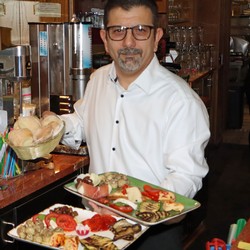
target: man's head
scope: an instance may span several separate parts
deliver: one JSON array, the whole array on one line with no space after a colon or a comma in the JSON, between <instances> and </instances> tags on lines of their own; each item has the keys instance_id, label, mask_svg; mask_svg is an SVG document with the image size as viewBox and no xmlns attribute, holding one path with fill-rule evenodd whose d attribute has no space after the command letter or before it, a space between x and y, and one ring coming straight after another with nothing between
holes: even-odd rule
<instances>
[{"instance_id":1,"label":"man's head","mask_svg":"<svg viewBox=\"0 0 250 250\"><path fill-rule=\"evenodd\" d=\"M153 18L153 23L154 27L157 27L158 25L158 9L155 0L113 0L109 0L106 5L104 11L104 23L105 29L107 26L109 17L109 13L112 9L120 7L121 8L127 11L134 7L144 6L149 8L151 10Z\"/></svg>"},{"instance_id":2,"label":"man's head","mask_svg":"<svg viewBox=\"0 0 250 250\"><path fill-rule=\"evenodd\" d=\"M106 51L110 54L114 61L119 81L122 78L126 78L129 83L138 77L151 61L157 49L159 40L162 36L162 29L157 27L157 7L154 0L109 0L105 8L104 15L104 21L105 29L100 31L100 34L105 46Z\"/></svg>"}]
</instances>

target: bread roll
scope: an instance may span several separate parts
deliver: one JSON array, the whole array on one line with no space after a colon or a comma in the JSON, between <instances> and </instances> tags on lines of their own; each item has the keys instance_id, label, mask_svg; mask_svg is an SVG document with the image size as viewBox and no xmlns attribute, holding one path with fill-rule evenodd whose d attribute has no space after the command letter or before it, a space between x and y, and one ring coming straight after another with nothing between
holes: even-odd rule
<instances>
[{"instance_id":1,"label":"bread roll","mask_svg":"<svg viewBox=\"0 0 250 250\"><path fill-rule=\"evenodd\" d=\"M62 120L55 115L46 115L45 117L40 119L36 116L19 117L14 125L14 129L9 134L9 139L10 143L14 146L34 146L38 144L49 140L55 137L62 129L64 125Z\"/></svg>"},{"instance_id":2,"label":"bread roll","mask_svg":"<svg viewBox=\"0 0 250 250\"><path fill-rule=\"evenodd\" d=\"M49 125L42 127L40 127L33 135L34 141L37 145L37 143L41 143L46 141L52 138L53 134L53 127Z\"/></svg>"},{"instance_id":3,"label":"bread roll","mask_svg":"<svg viewBox=\"0 0 250 250\"><path fill-rule=\"evenodd\" d=\"M60 118L55 115L48 115L44 117L41 119L41 122L42 126L45 126L52 122L54 122L61 123L62 121Z\"/></svg>"},{"instance_id":4,"label":"bread roll","mask_svg":"<svg viewBox=\"0 0 250 250\"><path fill-rule=\"evenodd\" d=\"M19 129L28 128L33 134L42 126L40 120L37 116L32 116L22 117L20 116L17 121L16 121L14 125L14 129Z\"/></svg>"},{"instance_id":5,"label":"bread roll","mask_svg":"<svg viewBox=\"0 0 250 250\"><path fill-rule=\"evenodd\" d=\"M53 130L53 137L54 137L62 130L63 126L63 122L62 121L59 123L55 121L51 122L50 121L49 125L52 126Z\"/></svg>"},{"instance_id":6,"label":"bread roll","mask_svg":"<svg viewBox=\"0 0 250 250\"><path fill-rule=\"evenodd\" d=\"M10 131L8 135L8 139L11 144L15 146L30 146L34 145L33 136L32 132L28 129L26 128L22 128L24 129L15 129Z\"/></svg>"},{"instance_id":7,"label":"bread roll","mask_svg":"<svg viewBox=\"0 0 250 250\"><path fill-rule=\"evenodd\" d=\"M57 116L57 114L51 111L44 111L42 114L42 118L46 118L45 117L53 115L53 116Z\"/></svg>"},{"instance_id":8,"label":"bread roll","mask_svg":"<svg viewBox=\"0 0 250 250\"><path fill-rule=\"evenodd\" d=\"M53 137L57 135L61 130L63 127L63 121L55 115L49 115L45 116L45 117L41 119L41 122L42 126L46 126L49 125L53 127Z\"/></svg>"}]
</instances>

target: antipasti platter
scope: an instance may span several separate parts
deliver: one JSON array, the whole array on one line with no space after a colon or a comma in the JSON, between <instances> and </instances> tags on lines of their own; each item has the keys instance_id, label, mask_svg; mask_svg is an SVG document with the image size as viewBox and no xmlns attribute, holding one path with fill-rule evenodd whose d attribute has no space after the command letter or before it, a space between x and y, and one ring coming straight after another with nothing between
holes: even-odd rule
<instances>
[{"instance_id":1,"label":"antipasti platter","mask_svg":"<svg viewBox=\"0 0 250 250\"><path fill-rule=\"evenodd\" d=\"M90 173L91 174L79 175L74 182L69 183L64 186L65 189L73 194L81 197L113 212L145 226L152 226L179 217L198 208L201 204L197 201L167 190L155 185L146 182L136 178L115 172L109 172L98 175Z\"/></svg>"},{"instance_id":2,"label":"antipasti platter","mask_svg":"<svg viewBox=\"0 0 250 250\"><path fill-rule=\"evenodd\" d=\"M52 249L75 250L82 250L86 249L99 250L99 249L122 250L126 248L142 235L148 228L135 222L125 218L106 214L102 215L96 213L85 209L73 207L68 205L60 204L54 204L54 205L37 214L8 232L9 236L17 240L26 242L34 245Z\"/></svg>"}]
</instances>

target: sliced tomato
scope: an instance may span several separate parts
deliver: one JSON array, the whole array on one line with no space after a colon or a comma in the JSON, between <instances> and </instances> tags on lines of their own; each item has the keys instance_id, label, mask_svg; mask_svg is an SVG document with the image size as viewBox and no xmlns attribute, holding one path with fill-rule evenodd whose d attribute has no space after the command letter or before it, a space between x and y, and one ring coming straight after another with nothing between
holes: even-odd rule
<instances>
[{"instance_id":1,"label":"sliced tomato","mask_svg":"<svg viewBox=\"0 0 250 250\"><path fill-rule=\"evenodd\" d=\"M91 231L94 232L102 231L102 227L103 227L101 219L101 215L100 214L96 214L91 218L87 219L83 221L82 222L83 225L88 225Z\"/></svg>"},{"instance_id":2,"label":"sliced tomato","mask_svg":"<svg viewBox=\"0 0 250 250\"><path fill-rule=\"evenodd\" d=\"M163 190L159 189L158 189L146 184L143 186L144 191L148 192L152 194L159 194L161 190L162 191Z\"/></svg>"},{"instance_id":3,"label":"sliced tomato","mask_svg":"<svg viewBox=\"0 0 250 250\"><path fill-rule=\"evenodd\" d=\"M110 206L110 207L115 209L121 212L125 213L129 213L133 211L133 208L131 206L127 205L123 204L125 205L119 205L117 202L116 204L112 203L108 205Z\"/></svg>"},{"instance_id":4,"label":"sliced tomato","mask_svg":"<svg viewBox=\"0 0 250 250\"><path fill-rule=\"evenodd\" d=\"M144 192L141 192L143 196L145 196L154 201L158 201L159 199L159 195L153 195L148 192L142 191Z\"/></svg>"},{"instance_id":5,"label":"sliced tomato","mask_svg":"<svg viewBox=\"0 0 250 250\"><path fill-rule=\"evenodd\" d=\"M146 196L155 201L158 201L159 200L159 196L161 191L160 189L154 188L151 186L146 184L143 186L144 192L141 193L145 196Z\"/></svg>"},{"instance_id":6,"label":"sliced tomato","mask_svg":"<svg viewBox=\"0 0 250 250\"><path fill-rule=\"evenodd\" d=\"M56 219L59 215L59 214L51 212L52 213L50 213L46 215L44 221L45 219L45 223L48 229L50 226L50 221L52 218L55 222L56 220Z\"/></svg>"},{"instance_id":7,"label":"sliced tomato","mask_svg":"<svg viewBox=\"0 0 250 250\"><path fill-rule=\"evenodd\" d=\"M122 189L122 192L124 195L127 194L127 193L126 189L130 186L128 184L124 184L121 189Z\"/></svg>"},{"instance_id":8,"label":"sliced tomato","mask_svg":"<svg viewBox=\"0 0 250 250\"><path fill-rule=\"evenodd\" d=\"M101 214L96 214L91 218L87 219L82 222L83 225L88 226L92 232L105 231L109 229L116 221L116 219L110 215L106 214L100 215Z\"/></svg>"},{"instance_id":9,"label":"sliced tomato","mask_svg":"<svg viewBox=\"0 0 250 250\"><path fill-rule=\"evenodd\" d=\"M72 231L76 229L77 224L75 220L71 215L65 214L59 214L57 218L56 217L56 222L58 226L59 227L61 228L65 231Z\"/></svg>"},{"instance_id":10,"label":"sliced tomato","mask_svg":"<svg viewBox=\"0 0 250 250\"><path fill-rule=\"evenodd\" d=\"M114 217L108 214L104 214L101 216L102 218L103 227L102 228L104 231L109 229L111 226L115 224L116 220Z\"/></svg>"}]
</instances>

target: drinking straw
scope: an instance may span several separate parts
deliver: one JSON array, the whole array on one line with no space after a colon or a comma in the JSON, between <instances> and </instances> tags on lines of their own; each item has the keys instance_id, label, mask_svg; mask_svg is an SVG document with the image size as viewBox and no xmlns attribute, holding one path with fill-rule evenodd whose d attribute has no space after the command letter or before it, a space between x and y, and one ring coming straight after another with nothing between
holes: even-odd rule
<instances>
[{"instance_id":1,"label":"drinking straw","mask_svg":"<svg viewBox=\"0 0 250 250\"><path fill-rule=\"evenodd\" d=\"M15 156L15 166L17 175L20 175L22 172L20 168L17 163L16 158Z\"/></svg>"},{"instance_id":2,"label":"drinking straw","mask_svg":"<svg viewBox=\"0 0 250 250\"><path fill-rule=\"evenodd\" d=\"M13 151L11 148L9 151L10 157L11 159L9 168L9 172L8 176L11 177L15 176L15 166L14 162L15 164L14 159Z\"/></svg>"},{"instance_id":3,"label":"drinking straw","mask_svg":"<svg viewBox=\"0 0 250 250\"><path fill-rule=\"evenodd\" d=\"M237 220L237 227L236 236L235 234L236 238L237 238L246 224L246 220L242 218L241 218Z\"/></svg>"},{"instance_id":4,"label":"drinking straw","mask_svg":"<svg viewBox=\"0 0 250 250\"><path fill-rule=\"evenodd\" d=\"M4 157L5 149L3 139L1 135L0 138L0 173L2 173L3 166L4 162Z\"/></svg>"},{"instance_id":5,"label":"drinking straw","mask_svg":"<svg viewBox=\"0 0 250 250\"><path fill-rule=\"evenodd\" d=\"M8 167L10 163L10 155L7 149L6 153L7 151L7 160L5 164L4 173L3 177L6 178L8 173Z\"/></svg>"},{"instance_id":6,"label":"drinking straw","mask_svg":"<svg viewBox=\"0 0 250 250\"><path fill-rule=\"evenodd\" d=\"M234 240L236 239L235 235L236 235L237 228L237 224L233 223L235 224L231 224L230 227L228 236L227 240L227 244L231 245Z\"/></svg>"},{"instance_id":7,"label":"drinking straw","mask_svg":"<svg viewBox=\"0 0 250 250\"><path fill-rule=\"evenodd\" d=\"M8 138L8 130L6 130L3 135L1 133L0 136L0 175L4 178L13 177L21 174L23 172L22 171L18 165L17 156L15 152L11 147L7 146L6 141L5 143L5 138Z\"/></svg>"}]
</instances>

